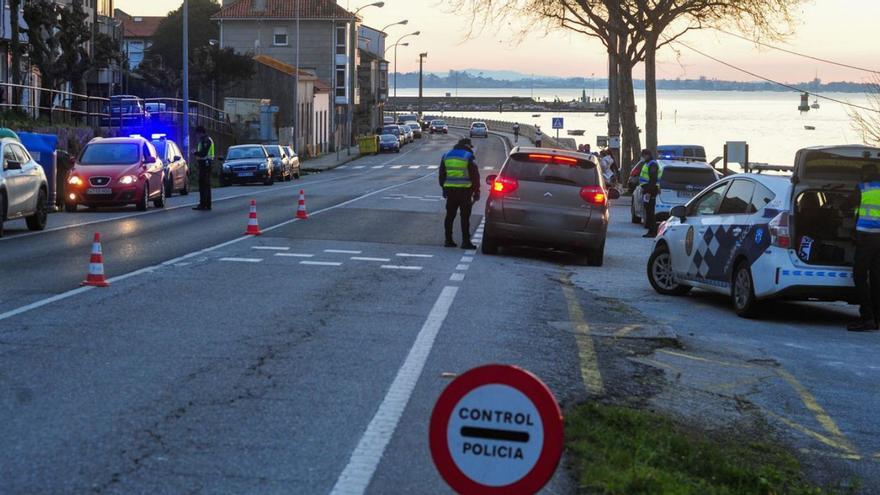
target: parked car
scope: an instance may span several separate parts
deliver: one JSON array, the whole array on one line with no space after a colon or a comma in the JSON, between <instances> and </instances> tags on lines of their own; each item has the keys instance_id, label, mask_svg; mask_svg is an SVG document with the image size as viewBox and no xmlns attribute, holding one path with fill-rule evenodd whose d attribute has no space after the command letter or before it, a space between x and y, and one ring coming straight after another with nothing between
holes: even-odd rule
<instances>
[{"instance_id":1,"label":"parked car","mask_svg":"<svg viewBox=\"0 0 880 495\"><path fill-rule=\"evenodd\" d=\"M265 185L273 185L276 173L275 168L275 162L263 145L255 144L233 146L229 148L220 171L220 183L221 187L236 183L242 183L261 182Z\"/></svg>"},{"instance_id":2,"label":"parked car","mask_svg":"<svg viewBox=\"0 0 880 495\"><path fill-rule=\"evenodd\" d=\"M721 178L721 174L706 163L658 160L660 180L658 185L661 193L656 198L655 214L658 222L664 221L669 215L670 210L675 206L685 204L698 193ZM631 205L631 223L641 223L644 217L644 206L642 188L641 184L636 187L633 193Z\"/></svg>"},{"instance_id":3,"label":"parked car","mask_svg":"<svg viewBox=\"0 0 880 495\"><path fill-rule=\"evenodd\" d=\"M176 192L180 192L181 195L188 195L190 190L189 177L189 170L187 162L184 158L182 152L174 141L167 139L166 135L162 134L154 134L151 141L157 152L158 157L162 160L164 166L165 184L165 193L166 197L171 197Z\"/></svg>"},{"instance_id":4,"label":"parked car","mask_svg":"<svg viewBox=\"0 0 880 495\"><path fill-rule=\"evenodd\" d=\"M397 116L397 121L395 121L399 124L404 124L408 122L418 122L419 119L417 114L402 114Z\"/></svg>"},{"instance_id":5,"label":"parked car","mask_svg":"<svg viewBox=\"0 0 880 495\"><path fill-rule=\"evenodd\" d=\"M862 167L870 163L880 167L880 149L862 146L833 146L802 149L797 153L792 177L752 174L739 174L727 177L710 186L684 206L674 207L668 220L661 225L647 267L648 280L658 293L666 295L683 295L694 287L730 296L735 310L742 317L758 316L763 302L774 299L855 301L852 269L855 253L855 210L848 200L860 178Z\"/></svg>"},{"instance_id":6,"label":"parked car","mask_svg":"<svg viewBox=\"0 0 880 495\"><path fill-rule=\"evenodd\" d=\"M381 130L381 134L391 134L397 136L401 148L407 143L406 138L406 134L402 130L398 124L384 126Z\"/></svg>"},{"instance_id":7,"label":"parked car","mask_svg":"<svg viewBox=\"0 0 880 495\"><path fill-rule=\"evenodd\" d=\"M571 151L541 148L515 147L497 175L490 175L486 181L491 186L485 214L486 222L482 248L484 254L495 254L500 247L507 245L528 245L563 249L585 254L589 265L602 266L609 217L608 198L615 199L620 196L616 189L606 190L597 157Z\"/></svg>"},{"instance_id":8,"label":"parked car","mask_svg":"<svg viewBox=\"0 0 880 495\"><path fill-rule=\"evenodd\" d=\"M104 104L103 113L106 115L101 118L101 126L108 127L112 127L139 128L149 121L150 114L147 110L143 99L137 96L131 95L112 95L108 102Z\"/></svg>"},{"instance_id":9,"label":"parked car","mask_svg":"<svg viewBox=\"0 0 880 495\"><path fill-rule=\"evenodd\" d=\"M418 122L410 121L403 125L409 126L413 133L414 139L422 139L422 130L421 126Z\"/></svg>"},{"instance_id":10,"label":"parked car","mask_svg":"<svg viewBox=\"0 0 880 495\"><path fill-rule=\"evenodd\" d=\"M657 158L660 159L684 161L695 161L706 162L707 158L705 148L699 145L661 145L657 147Z\"/></svg>"},{"instance_id":11,"label":"parked car","mask_svg":"<svg viewBox=\"0 0 880 495\"><path fill-rule=\"evenodd\" d=\"M1 138L0 143L0 156L2 156L2 169L0 169L0 238L3 234L3 223L6 221L24 218L29 230L39 231L46 227L48 212L48 182L43 169L16 138Z\"/></svg>"},{"instance_id":12,"label":"parked car","mask_svg":"<svg viewBox=\"0 0 880 495\"><path fill-rule=\"evenodd\" d=\"M139 211L145 211L150 200L156 208L164 208L166 195L165 166L152 143L141 136L115 138L94 138L85 146L68 175L65 203L65 211L75 212L80 203L89 207L108 206L118 206L134 204Z\"/></svg>"},{"instance_id":13,"label":"parked car","mask_svg":"<svg viewBox=\"0 0 880 495\"><path fill-rule=\"evenodd\" d=\"M301 164L298 156L290 145L285 147L289 158L291 170L293 174L293 179L300 179L301 175Z\"/></svg>"},{"instance_id":14,"label":"parked car","mask_svg":"<svg viewBox=\"0 0 880 495\"><path fill-rule=\"evenodd\" d=\"M395 118L396 117L387 115L383 117L383 125L393 124L397 121L395 121Z\"/></svg>"},{"instance_id":15,"label":"parked car","mask_svg":"<svg viewBox=\"0 0 880 495\"><path fill-rule=\"evenodd\" d=\"M273 174L275 179L283 182L292 180L293 176L292 168L290 162L286 149L279 145L264 145L264 147L273 161Z\"/></svg>"},{"instance_id":16,"label":"parked car","mask_svg":"<svg viewBox=\"0 0 880 495\"><path fill-rule=\"evenodd\" d=\"M400 142L398 136L391 134L380 134L379 137L379 151L392 151L398 153L400 152Z\"/></svg>"},{"instance_id":17,"label":"parked car","mask_svg":"<svg viewBox=\"0 0 880 495\"><path fill-rule=\"evenodd\" d=\"M488 126L483 122L473 122L470 127L469 134L471 138L475 137L479 137L488 138Z\"/></svg>"},{"instance_id":18,"label":"parked car","mask_svg":"<svg viewBox=\"0 0 880 495\"><path fill-rule=\"evenodd\" d=\"M431 121L429 131L432 134L439 133L448 134L448 126L444 120L436 119Z\"/></svg>"},{"instance_id":19,"label":"parked car","mask_svg":"<svg viewBox=\"0 0 880 495\"><path fill-rule=\"evenodd\" d=\"M399 124L400 131L405 137L405 143L414 143L414 134L412 129L407 125Z\"/></svg>"}]
</instances>

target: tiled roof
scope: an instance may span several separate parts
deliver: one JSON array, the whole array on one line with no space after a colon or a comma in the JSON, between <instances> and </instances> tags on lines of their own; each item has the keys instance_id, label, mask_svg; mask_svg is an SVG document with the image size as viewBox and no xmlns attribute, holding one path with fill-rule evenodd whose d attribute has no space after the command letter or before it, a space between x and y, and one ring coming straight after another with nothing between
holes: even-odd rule
<instances>
[{"instance_id":1,"label":"tiled roof","mask_svg":"<svg viewBox=\"0 0 880 495\"><path fill-rule=\"evenodd\" d=\"M333 19L346 20L352 18L352 14L336 4L335 0L237 0L223 8L211 17L212 20L235 19L294 19L296 12L296 3L300 2L299 13L300 19ZM258 11L254 11L254 5L261 2L265 5L265 9Z\"/></svg>"},{"instance_id":2,"label":"tiled roof","mask_svg":"<svg viewBox=\"0 0 880 495\"><path fill-rule=\"evenodd\" d=\"M255 55L252 60L281 72L285 73L292 76L295 76L297 69L293 66L280 61L274 58L264 55ZM317 79L312 73L299 69L299 75L302 80L308 80Z\"/></svg>"},{"instance_id":3,"label":"tiled roof","mask_svg":"<svg viewBox=\"0 0 880 495\"><path fill-rule=\"evenodd\" d=\"M115 13L116 18L122 21L124 31L123 38L149 38L153 37L161 21L165 17L157 16L132 16L122 11L117 9Z\"/></svg>"},{"instance_id":4,"label":"tiled roof","mask_svg":"<svg viewBox=\"0 0 880 495\"><path fill-rule=\"evenodd\" d=\"M315 79L314 86L317 91L320 91L329 92L331 88L332 87L328 84L319 79Z\"/></svg>"}]
</instances>

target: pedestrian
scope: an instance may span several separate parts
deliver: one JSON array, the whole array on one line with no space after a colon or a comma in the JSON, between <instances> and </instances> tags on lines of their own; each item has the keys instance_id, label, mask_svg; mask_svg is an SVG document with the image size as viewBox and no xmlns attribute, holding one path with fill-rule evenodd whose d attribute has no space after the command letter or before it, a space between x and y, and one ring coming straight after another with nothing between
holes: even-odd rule
<instances>
[{"instance_id":1,"label":"pedestrian","mask_svg":"<svg viewBox=\"0 0 880 495\"><path fill-rule=\"evenodd\" d=\"M212 210L211 182L212 168L215 155L215 144L202 125L196 128L197 144L195 155L197 163L199 178L199 190L200 198L198 206L193 208L195 210Z\"/></svg>"},{"instance_id":2,"label":"pedestrian","mask_svg":"<svg viewBox=\"0 0 880 495\"><path fill-rule=\"evenodd\" d=\"M613 184L614 172L613 167L614 161L613 157L610 152L606 149L601 151L599 155L600 157L600 163L602 168L602 172L605 179L607 185Z\"/></svg>"},{"instance_id":3,"label":"pedestrian","mask_svg":"<svg viewBox=\"0 0 880 495\"><path fill-rule=\"evenodd\" d=\"M880 281L880 174L876 165L868 164L862 167L861 183L853 194L851 202L858 205L856 228L856 247L853 277L860 305L860 319L847 325L848 331L874 331L880 328Z\"/></svg>"},{"instance_id":4,"label":"pedestrian","mask_svg":"<svg viewBox=\"0 0 880 495\"><path fill-rule=\"evenodd\" d=\"M536 126L535 135L535 146L539 148L542 147L542 133L539 126Z\"/></svg>"},{"instance_id":5,"label":"pedestrian","mask_svg":"<svg viewBox=\"0 0 880 495\"><path fill-rule=\"evenodd\" d=\"M657 227L655 215L656 198L659 193L659 189L658 185L660 174L660 168L651 150L645 149L641 153L641 157L644 164L641 171L640 180L645 213L645 225L648 231L643 237L648 238L654 238L657 234Z\"/></svg>"},{"instance_id":6,"label":"pedestrian","mask_svg":"<svg viewBox=\"0 0 880 495\"><path fill-rule=\"evenodd\" d=\"M591 155L593 154L591 150L591 145L587 143L588 144L584 144L584 151L582 151L586 154L590 154Z\"/></svg>"},{"instance_id":7,"label":"pedestrian","mask_svg":"<svg viewBox=\"0 0 880 495\"><path fill-rule=\"evenodd\" d=\"M473 152L470 139L464 137L448 152L442 158L439 170L439 183L442 189L442 196L446 199L445 236L445 247L456 247L453 237L453 228L456 214L460 212L460 221L462 233L461 249L477 249L470 241L470 218L473 204L480 200L480 176Z\"/></svg>"},{"instance_id":8,"label":"pedestrian","mask_svg":"<svg viewBox=\"0 0 880 495\"><path fill-rule=\"evenodd\" d=\"M520 129L518 122L515 122L513 126L514 140L515 144L519 142L518 141Z\"/></svg>"}]
</instances>

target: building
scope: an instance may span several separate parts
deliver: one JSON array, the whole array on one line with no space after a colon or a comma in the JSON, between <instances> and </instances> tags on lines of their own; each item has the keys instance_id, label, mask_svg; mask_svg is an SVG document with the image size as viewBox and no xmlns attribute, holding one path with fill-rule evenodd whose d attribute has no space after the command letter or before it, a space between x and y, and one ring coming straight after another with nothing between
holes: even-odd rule
<instances>
[{"instance_id":1,"label":"building","mask_svg":"<svg viewBox=\"0 0 880 495\"><path fill-rule=\"evenodd\" d=\"M154 35L164 17L158 16L132 16L119 9L115 9L115 17L122 25L123 47L123 51L128 61L128 68L132 71L136 69L143 60L147 50L152 46Z\"/></svg>"},{"instance_id":2,"label":"building","mask_svg":"<svg viewBox=\"0 0 880 495\"><path fill-rule=\"evenodd\" d=\"M355 120L355 131L359 134L372 133L378 127L382 125L385 104L388 96L388 61L384 59L386 33L361 24L358 29L358 40L359 62L357 71L358 75L359 102Z\"/></svg>"},{"instance_id":3,"label":"building","mask_svg":"<svg viewBox=\"0 0 880 495\"><path fill-rule=\"evenodd\" d=\"M220 47L232 47L238 53L250 53L256 56L263 55L315 75L317 79L329 83L333 106L329 121L333 134L332 144L353 143L352 123L358 98L356 72L358 57L356 37L357 21L354 15L336 4L335 0L312 0L305 2L294 0L224 0L221 10L211 18L220 26Z\"/></svg>"}]
</instances>

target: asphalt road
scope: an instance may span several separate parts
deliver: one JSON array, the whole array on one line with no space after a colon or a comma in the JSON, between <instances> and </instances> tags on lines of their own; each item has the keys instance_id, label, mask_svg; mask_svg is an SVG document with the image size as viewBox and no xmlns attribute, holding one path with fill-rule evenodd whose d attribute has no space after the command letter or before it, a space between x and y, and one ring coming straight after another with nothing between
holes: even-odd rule
<instances>
[{"instance_id":1,"label":"asphalt road","mask_svg":"<svg viewBox=\"0 0 880 495\"><path fill-rule=\"evenodd\" d=\"M432 406L452 375L495 361L522 366L545 380L564 407L614 387L602 346L593 347L589 331L637 335L630 323L668 328L682 337L685 349L631 358L684 378L668 380L682 389L744 395L775 416L797 446L880 485L871 452L877 452L878 369L872 356L878 335L853 336L839 330L851 309L834 305L786 305L767 322L739 320L722 299L697 292L679 301L654 295L643 276L647 242L620 205L614 209L604 268L587 268L577 256L540 250L512 249L495 256L442 247L442 202L434 168L456 138L433 136L392 155L371 156L294 183L217 190L212 213L191 211L197 197L172 198L168 209L138 213L129 209L51 215L49 231L32 235L13 221L0 249L0 307L0 493L449 493L432 464L426 432ZM101 231L110 289L81 289L94 231ZM503 140L493 137L475 142L480 168L497 169L507 152ZM256 199L263 237L243 237L251 198ZM575 482L560 468L545 493L575 493ZM674 389L660 398L688 413L699 414L699 400L677 401ZM311 219L294 222L298 189L305 188ZM478 241L483 202L475 206L471 224ZM776 416L816 434L803 433Z\"/></svg>"}]
</instances>

